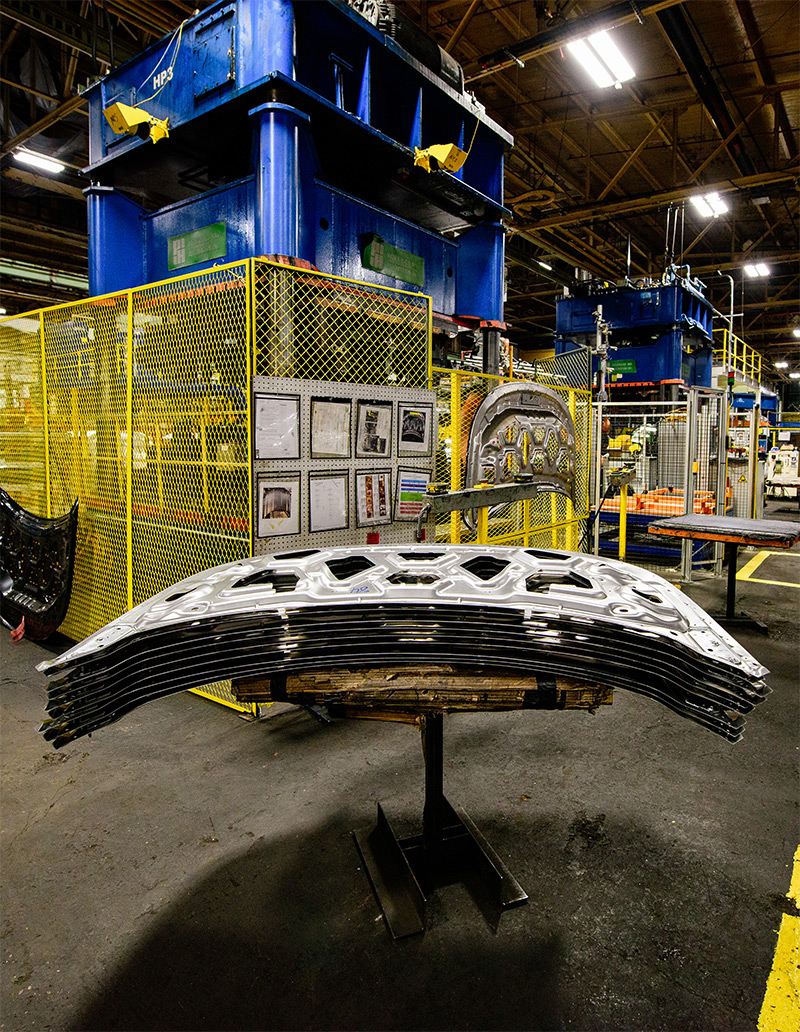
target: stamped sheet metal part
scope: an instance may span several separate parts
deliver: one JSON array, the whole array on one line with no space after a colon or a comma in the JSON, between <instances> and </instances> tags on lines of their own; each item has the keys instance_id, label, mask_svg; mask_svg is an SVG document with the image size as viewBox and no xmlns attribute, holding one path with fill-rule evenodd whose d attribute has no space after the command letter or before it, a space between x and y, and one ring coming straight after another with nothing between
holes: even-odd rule
<instances>
[{"instance_id":1,"label":"stamped sheet metal part","mask_svg":"<svg viewBox=\"0 0 800 1032\"><path fill-rule=\"evenodd\" d=\"M5 625L16 628L24 618L25 633L33 640L43 640L53 634L63 621L69 605L72 583L78 516L77 499L68 513L53 519L35 516L22 507L4 490L0 487L0 617Z\"/></svg>"},{"instance_id":2,"label":"stamped sheet metal part","mask_svg":"<svg viewBox=\"0 0 800 1032\"><path fill-rule=\"evenodd\" d=\"M308 550L240 560L185 579L107 625L59 657L38 666L49 678L47 719L40 730L58 746L112 722L144 702L221 678L271 677L304 671L442 663L535 676L541 674L583 678L602 687L623 688L648 696L734 742L742 735L743 715L768 694L763 667L695 604L658 575L620 563L578 553L475 546L397 546ZM385 706L392 708L389 681Z\"/></svg>"},{"instance_id":3,"label":"stamped sheet metal part","mask_svg":"<svg viewBox=\"0 0 800 1032\"><path fill-rule=\"evenodd\" d=\"M516 475L524 474L546 490L560 493L575 502L576 474L576 437L574 423L567 404L557 391L533 383L515 382L496 387L489 392L476 411L470 427L465 476L465 485L473 485L482 481L497 484L513 480Z\"/></svg>"}]
</instances>

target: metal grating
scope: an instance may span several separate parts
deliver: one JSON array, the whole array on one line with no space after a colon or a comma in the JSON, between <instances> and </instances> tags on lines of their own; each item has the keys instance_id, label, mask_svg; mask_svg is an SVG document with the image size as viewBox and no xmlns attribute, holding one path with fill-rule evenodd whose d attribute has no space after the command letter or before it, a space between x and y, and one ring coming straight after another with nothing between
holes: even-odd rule
<instances>
[{"instance_id":1,"label":"metal grating","mask_svg":"<svg viewBox=\"0 0 800 1032\"><path fill-rule=\"evenodd\" d=\"M430 299L426 296L324 275L312 270L254 260L255 370L257 375L409 387L427 387L430 341Z\"/></svg>"},{"instance_id":2,"label":"metal grating","mask_svg":"<svg viewBox=\"0 0 800 1032\"><path fill-rule=\"evenodd\" d=\"M582 536L583 522L589 514L589 469L591 397L588 385L588 358L586 352L575 352L538 364L534 372L527 368L524 376L502 377L464 371L436 368L432 369L432 382L437 394L437 411L439 415L439 447L436 454L435 481L455 491L467 486L464 481L470 425L475 414L488 392L496 386L522 379L540 383L556 390L566 401L575 424L576 438L575 501L554 493L541 494L531 500L492 509L489 525L489 541L498 544L578 549ZM466 543L476 541L476 533L468 529L458 513L437 516L437 539Z\"/></svg>"}]
</instances>

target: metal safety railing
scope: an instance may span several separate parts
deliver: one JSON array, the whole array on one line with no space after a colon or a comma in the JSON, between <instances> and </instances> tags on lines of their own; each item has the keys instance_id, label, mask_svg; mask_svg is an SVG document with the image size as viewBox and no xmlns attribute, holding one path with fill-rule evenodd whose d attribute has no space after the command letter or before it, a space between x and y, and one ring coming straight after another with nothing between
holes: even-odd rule
<instances>
[{"instance_id":1,"label":"metal safety railing","mask_svg":"<svg viewBox=\"0 0 800 1032\"><path fill-rule=\"evenodd\" d=\"M0 320L0 464L3 485L17 502L38 516L59 516L80 499L78 533L71 603L61 630L80 640L127 610L187 575L252 554L252 469L251 378L254 373L334 380L426 386L429 372L431 310L428 297L329 276L310 270L252 259L105 296L57 306ZM199 692L241 710L225 684L205 686Z\"/></svg>"},{"instance_id":2,"label":"metal safety railing","mask_svg":"<svg viewBox=\"0 0 800 1032\"><path fill-rule=\"evenodd\" d=\"M728 327L721 327L714 330L714 334L722 346L715 347L713 353L713 361L715 365L721 365L734 372L738 372L756 384L761 383L761 376L762 356L737 336L731 332Z\"/></svg>"}]
</instances>

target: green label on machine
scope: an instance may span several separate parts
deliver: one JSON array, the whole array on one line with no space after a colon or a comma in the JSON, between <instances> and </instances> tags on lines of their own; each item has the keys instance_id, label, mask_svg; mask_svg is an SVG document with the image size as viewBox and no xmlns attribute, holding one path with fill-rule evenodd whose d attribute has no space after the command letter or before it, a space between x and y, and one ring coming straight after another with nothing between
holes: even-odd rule
<instances>
[{"instance_id":1,"label":"green label on machine","mask_svg":"<svg viewBox=\"0 0 800 1032\"><path fill-rule=\"evenodd\" d=\"M226 223L219 222L184 234L168 238L168 267L171 271L226 256Z\"/></svg>"},{"instance_id":2,"label":"green label on machine","mask_svg":"<svg viewBox=\"0 0 800 1032\"><path fill-rule=\"evenodd\" d=\"M364 249L362 255L362 266L422 288L424 284L424 259L410 252L402 250L384 242L380 237L374 235Z\"/></svg>"},{"instance_id":3,"label":"green label on machine","mask_svg":"<svg viewBox=\"0 0 800 1032\"><path fill-rule=\"evenodd\" d=\"M617 373L636 373L636 364L635 360L612 360L608 362L608 367Z\"/></svg>"}]
</instances>

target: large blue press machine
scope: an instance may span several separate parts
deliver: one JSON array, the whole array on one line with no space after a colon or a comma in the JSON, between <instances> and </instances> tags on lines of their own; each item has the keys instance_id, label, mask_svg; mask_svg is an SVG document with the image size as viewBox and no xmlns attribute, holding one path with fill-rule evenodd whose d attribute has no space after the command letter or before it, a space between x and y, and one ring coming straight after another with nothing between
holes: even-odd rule
<instances>
[{"instance_id":1,"label":"large blue press machine","mask_svg":"<svg viewBox=\"0 0 800 1032\"><path fill-rule=\"evenodd\" d=\"M663 385L710 386L713 342L712 331L713 307L703 293L704 285L695 278L670 270L662 279L615 285L592 283L580 284L556 302L556 354L572 350L577 346L593 346L597 338L598 310L608 327L610 383L639 388Z\"/></svg>"},{"instance_id":2,"label":"large blue press machine","mask_svg":"<svg viewBox=\"0 0 800 1032\"><path fill-rule=\"evenodd\" d=\"M253 256L282 255L307 261L323 272L431 295L434 311L474 327L502 324L504 252L503 159L512 141L464 88L461 67L389 3L334 0L220 0L185 22L181 28L94 85L88 93L90 107L89 268L91 293L102 294ZM120 102L167 124L169 136L154 144L146 132L115 132L103 113ZM429 171L414 164L415 151L451 143L469 154L461 170L449 172L432 160Z\"/></svg>"}]
</instances>

